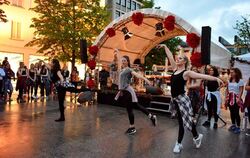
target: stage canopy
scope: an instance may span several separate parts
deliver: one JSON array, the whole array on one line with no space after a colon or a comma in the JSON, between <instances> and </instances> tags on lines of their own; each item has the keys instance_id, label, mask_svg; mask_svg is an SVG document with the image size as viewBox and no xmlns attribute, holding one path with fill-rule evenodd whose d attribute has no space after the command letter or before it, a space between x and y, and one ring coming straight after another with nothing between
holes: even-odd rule
<instances>
[{"instance_id":1,"label":"stage canopy","mask_svg":"<svg viewBox=\"0 0 250 158\"><path fill-rule=\"evenodd\" d=\"M139 57L144 64L144 57L148 54L150 50L162 42L177 36L185 36L189 33L195 33L200 36L200 33L191 25L183 19L172 13L163 10L155 9L143 9L129 12L111 22L100 34L97 38L93 45L99 45L100 51L98 57L99 62L104 63L110 63L113 59L113 54L114 48L118 48L122 55L128 55L132 62ZM229 68L230 64L229 62L231 58L230 52L226 50L223 46L220 46L212 42L211 45L211 65L217 66L225 68ZM175 18L175 27L173 31L167 31L165 28L165 35L161 37L155 36L156 31L155 24L164 20L168 15L173 15ZM134 24L131 17L133 13L137 13L135 12L140 12L144 14L143 23L139 26ZM124 40L124 35L122 30L125 26L133 35L130 39ZM106 32L106 30L109 28L114 28L116 35L110 38Z\"/></svg>"}]
</instances>

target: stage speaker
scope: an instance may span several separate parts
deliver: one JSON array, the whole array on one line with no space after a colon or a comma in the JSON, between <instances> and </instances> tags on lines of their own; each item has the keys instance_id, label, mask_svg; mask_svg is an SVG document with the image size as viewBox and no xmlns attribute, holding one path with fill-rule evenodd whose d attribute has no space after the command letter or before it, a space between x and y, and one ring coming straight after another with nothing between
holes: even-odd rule
<instances>
[{"instance_id":1,"label":"stage speaker","mask_svg":"<svg viewBox=\"0 0 250 158\"><path fill-rule=\"evenodd\" d=\"M211 64L210 63L210 55L211 39L211 27L207 26L203 26L205 27L202 27L201 45L201 56L202 64L207 65Z\"/></svg>"},{"instance_id":2,"label":"stage speaker","mask_svg":"<svg viewBox=\"0 0 250 158\"><path fill-rule=\"evenodd\" d=\"M85 39L81 39L80 42L80 52L81 62L83 63L87 63L88 62L87 49L87 41Z\"/></svg>"}]
</instances>

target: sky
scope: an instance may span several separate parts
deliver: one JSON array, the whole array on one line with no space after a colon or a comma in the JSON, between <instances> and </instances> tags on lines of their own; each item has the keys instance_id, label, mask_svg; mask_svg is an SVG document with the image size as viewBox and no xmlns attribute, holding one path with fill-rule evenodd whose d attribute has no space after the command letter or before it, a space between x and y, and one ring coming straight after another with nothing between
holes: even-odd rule
<instances>
[{"instance_id":1,"label":"sky","mask_svg":"<svg viewBox=\"0 0 250 158\"><path fill-rule=\"evenodd\" d=\"M200 31L202 26L210 26L212 29L212 39L216 44L220 35L233 45L234 40L234 36L238 32L233 28L238 20L242 21L241 15L246 16L244 15L250 14L250 0L155 0L155 7L160 6L162 10L165 10L173 13L188 22Z\"/></svg>"}]
</instances>

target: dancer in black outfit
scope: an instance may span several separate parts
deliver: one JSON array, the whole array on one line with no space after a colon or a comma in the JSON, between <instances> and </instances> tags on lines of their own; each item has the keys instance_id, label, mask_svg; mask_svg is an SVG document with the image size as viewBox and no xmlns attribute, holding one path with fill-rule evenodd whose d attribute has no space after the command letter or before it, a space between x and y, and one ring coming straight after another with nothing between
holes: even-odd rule
<instances>
[{"instance_id":1,"label":"dancer in black outfit","mask_svg":"<svg viewBox=\"0 0 250 158\"><path fill-rule=\"evenodd\" d=\"M173 150L174 153L179 153L183 147L181 143L184 135L184 126L193 133L193 141L196 146L196 148L199 148L201 144L203 136L202 134L198 134L196 130L196 126L193 120L193 111L190 99L189 98L185 93L185 89L186 81L191 78L192 79L200 79L217 81L218 82L223 83L220 79L215 77L197 73L193 71L189 71L185 69L187 68L189 62L187 57L183 54L178 55L178 56L175 62L172 54L165 44L161 44L156 47L159 48L164 48L167 56L170 62L172 68L174 72L171 77L171 90L172 100L177 110L179 126L179 130L178 139Z\"/></svg>"},{"instance_id":2,"label":"dancer in black outfit","mask_svg":"<svg viewBox=\"0 0 250 158\"><path fill-rule=\"evenodd\" d=\"M57 59L53 59L50 65L44 62L47 68L51 70L51 79L54 84L57 85L58 99L59 103L60 117L60 118L54 121L58 122L65 121L64 110L64 103L66 92L66 88L61 85L63 83L64 79L61 73L61 70L59 62Z\"/></svg>"},{"instance_id":3,"label":"dancer in black outfit","mask_svg":"<svg viewBox=\"0 0 250 158\"><path fill-rule=\"evenodd\" d=\"M151 120L153 125L156 126L157 122L157 120L156 116L151 114L146 108L139 104L138 105L138 100L134 90L130 84L132 76L142 79L150 85L152 85L150 81L144 77L137 73L132 69L130 67L130 61L128 56L123 56L121 60L122 64L122 68L119 75L119 91L115 98L117 100L120 96L121 98L121 102L126 106L128 114L130 125L127 131L126 130L126 134L132 134L136 133L136 131L134 123L134 119L133 108L136 107L149 117ZM119 51L115 49L115 53L119 53ZM118 60L119 58L119 54L117 54L118 56Z\"/></svg>"},{"instance_id":4,"label":"dancer in black outfit","mask_svg":"<svg viewBox=\"0 0 250 158\"><path fill-rule=\"evenodd\" d=\"M203 124L203 126L208 127L210 127L210 124L211 118L214 112L214 124L213 128L215 129L217 128L217 124L219 116L218 115L220 111L220 105L221 101L220 96L219 85L217 81L206 81L207 92L206 97L206 102L208 113L208 119ZM217 69L218 68L212 67L208 70L209 74L210 75L215 77L219 77L219 73Z\"/></svg>"}]
</instances>

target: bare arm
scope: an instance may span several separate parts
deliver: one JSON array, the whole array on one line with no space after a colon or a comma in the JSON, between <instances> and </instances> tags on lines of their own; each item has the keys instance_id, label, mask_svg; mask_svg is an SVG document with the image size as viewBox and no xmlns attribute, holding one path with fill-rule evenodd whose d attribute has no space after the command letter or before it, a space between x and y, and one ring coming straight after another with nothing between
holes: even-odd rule
<instances>
[{"instance_id":1,"label":"bare arm","mask_svg":"<svg viewBox=\"0 0 250 158\"><path fill-rule=\"evenodd\" d=\"M186 81L188 78L199 79L200 79L212 81L216 81L220 84L219 85L223 84L223 81L220 79L216 77L208 75L197 73L193 71L185 71L183 75L183 77Z\"/></svg>"},{"instance_id":2,"label":"bare arm","mask_svg":"<svg viewBox=\"0 0 250 158\"><path fill-rule=\"evenodd\" d=\"M121 63L121 58L120 53L118 49L115 49L114 52L115 56L116 54L117 59L118 71L120 71L121 67L120 68L121 64L120 61Z\"/></svg>"},{"instance_id":3,"label":"bare arm","mask_svg":"<svg viewBox=\"0 0 250 158\"><path fill-rule=\"evenodd\" d=\"M245 86L245 90L250 90L250 86L249 85L250 79L247 84Z\"/></svg>"},{"instance_id":4,"label":"bare arm","mask_svg":"<svg viewBox=\"0 0 250 158\"><path fill-rule=\"evenodd\" d=\"M164 48L166 54L168 59L169 59L172 69L172 70L176 70L177 68L177 66L172 53L169 49L165 44L161 44L156 47L158 48Z\"/></svg>"},{"instance_id":5,"label":"bare arm","mask_svg":"<svg viewBox=\"0 0 250 158\"><path fill-rule=\"evenodd\" d=\"M133 73L131 74L140 79L142 79L150 85L152 86L152 83L146 78L140 74L139 74L134 71L130 72Z\"/></svg>"},{"instance_id":6,"label":"bare arm","mask_svg":"<svg viewBox=\"0 0 250 158\"><path fill-rule=\"evenodd\" d=\"M61 83L65 80L64 79L61 73L61 71L57 71L57 74L60 79Z\"/></svg>"}]
</instances>

